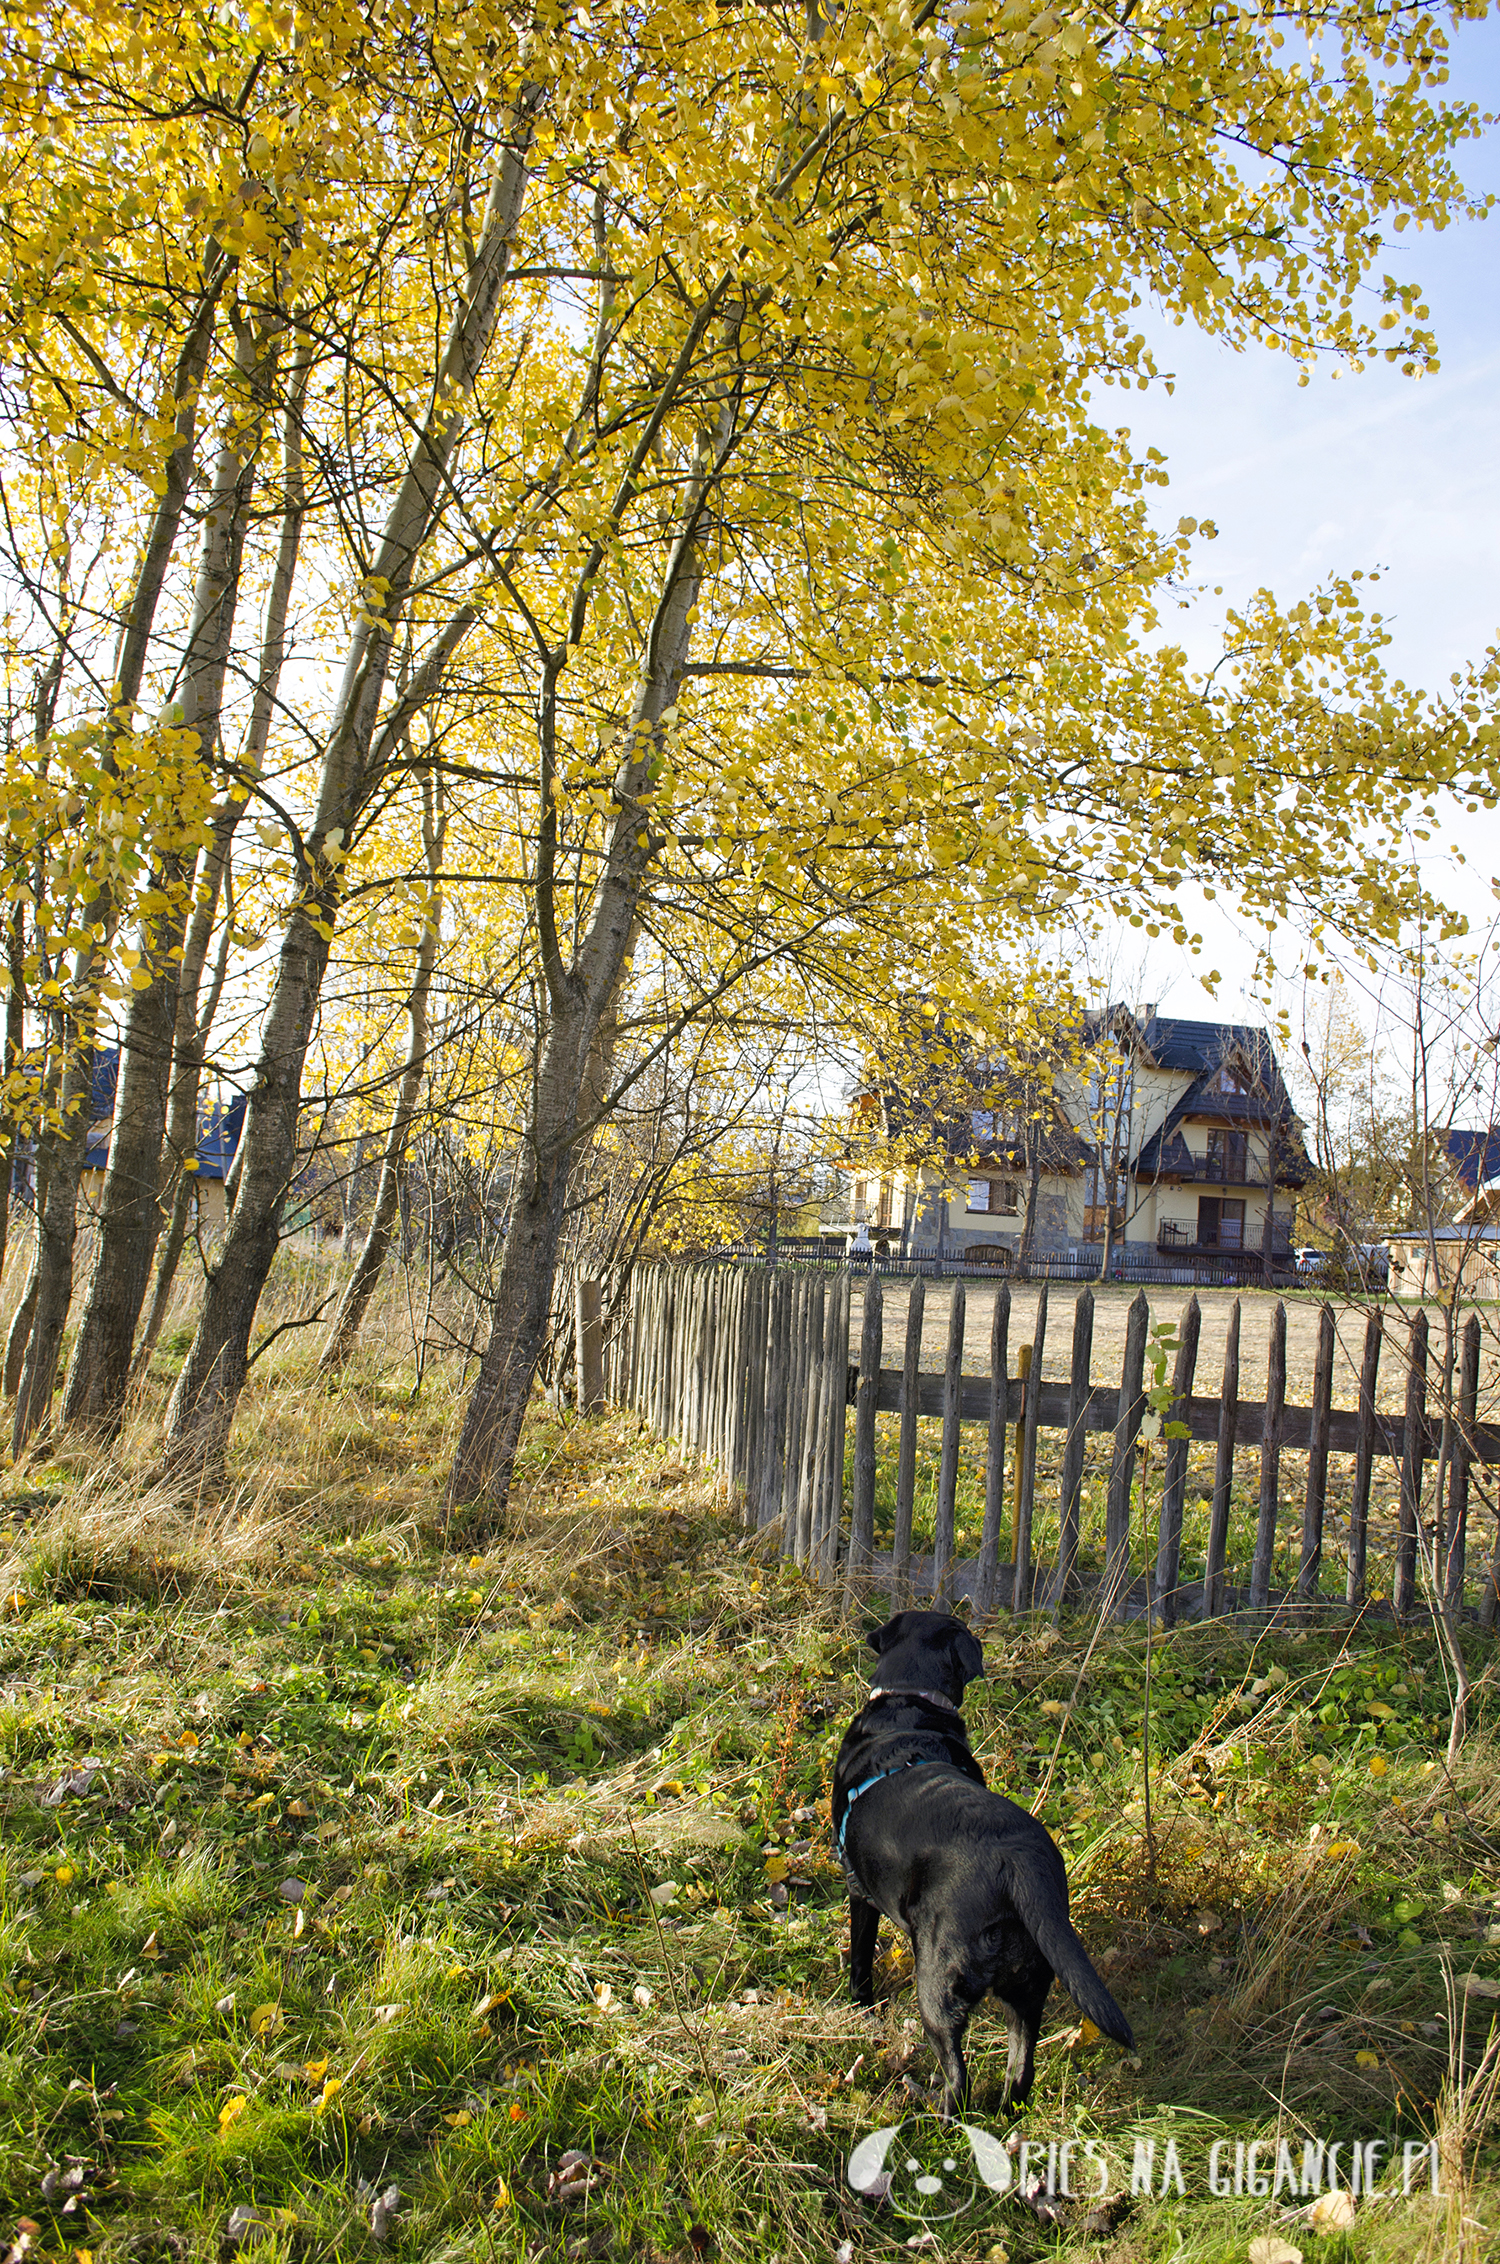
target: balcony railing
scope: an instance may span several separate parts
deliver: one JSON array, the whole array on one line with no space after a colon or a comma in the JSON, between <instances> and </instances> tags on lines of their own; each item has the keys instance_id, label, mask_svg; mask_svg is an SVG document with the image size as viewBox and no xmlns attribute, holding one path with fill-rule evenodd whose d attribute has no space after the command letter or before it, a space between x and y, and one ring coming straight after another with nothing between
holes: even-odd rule
<instances>
[{"instance_id":1,"label":"balcony railing","mask_svg":"<svg viewBox=\"0 0 1500 2264\"><path fill-rule=\"evenodd\" d=\"M1160 1179L1223 1185L1264 1185L1265 1171L1250 1156L1194 1157L1186 1164L1163 1164L1159 1171Z\"/></svg>"}]
</instances>

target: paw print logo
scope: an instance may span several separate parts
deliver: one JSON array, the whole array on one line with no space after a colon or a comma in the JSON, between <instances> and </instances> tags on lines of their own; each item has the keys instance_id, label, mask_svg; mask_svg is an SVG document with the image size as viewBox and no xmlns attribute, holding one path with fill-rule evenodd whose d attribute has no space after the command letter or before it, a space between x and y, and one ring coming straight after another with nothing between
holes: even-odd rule
<instances>
[{"instance_id":1,"label":"paw print logo","mask_svg":"<svg viewBox=\"0 0 1500 2264\"><path fill-rule=\"evenodd\" d=\"M847 2174L850 2186L870 2200L885 2200L897 2216L926 2226L952 2219L973 2207L983 2189L1000 2194L1010 2188L1013 2172L1012 2158L1002 2142L978 2126L941 2121L935 2116L922 2116L873 2132L859 2141L850 2157Z\"/></svg>"}]
</instances>

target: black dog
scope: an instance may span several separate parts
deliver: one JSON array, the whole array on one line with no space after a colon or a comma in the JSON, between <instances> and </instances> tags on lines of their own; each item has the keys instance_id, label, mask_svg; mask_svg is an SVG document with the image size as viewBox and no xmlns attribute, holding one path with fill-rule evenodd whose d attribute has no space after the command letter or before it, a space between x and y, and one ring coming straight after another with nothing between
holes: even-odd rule
<instances>
[{"instance_id":1,"label":"black dog","mask_svg":"<svg viewBox=\"0 0 1500 2264\"><path fill-rule=\"evenodd\" d=\"M1133 2045L1131 2029L1096 1971L1069 1920L1067 1874L1054 1840L1028 1812L989 1789L969 1747L958 1703L968 1682L983 1672L982 1648L962 1622L944 1612L904 1611L867 1639L881 1661L878 1684L844 1736L835 1768L832 1820L851 1898L851 1985L856 2003L873 2004L873 1955L881 1912L906 1932L913 1947L918 2009L945 2076L944 2111L960 2108L968 2090L962 2042L973 2009L993 1991L1008 2017L1009 2043L1004 2104L1017 2108L1030 2092L1043 2005L1054 1975L1099 2029L1123 2045Z\"/></svg>"}]
</instances>

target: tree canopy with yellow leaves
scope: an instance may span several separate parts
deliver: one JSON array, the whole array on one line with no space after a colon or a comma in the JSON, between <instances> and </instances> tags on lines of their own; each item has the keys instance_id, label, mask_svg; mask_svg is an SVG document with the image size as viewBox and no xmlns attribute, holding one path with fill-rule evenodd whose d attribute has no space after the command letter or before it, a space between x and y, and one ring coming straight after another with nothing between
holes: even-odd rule
<instances>
[{"instance_id":1,"label":"tree canopy with yellow leaves","mask_svg":"<svg viewBox=\"0 0 1500 2264\"><path fill-rule=\"evenodd\" d=\"M1443 97L1446 22L1484 12L1366 4L1046 6L1011 0L873 7L320 5L12 10L0 69L0 262L11 311L6 541L13 726L6 754L16 984L36 1012L53 969L34 879L56 836L45 784L82 733L105 775L197 764L176 831L131 817L134 880L55 886L75 962L56 1014L52 1156L27 1361L31 1415L50 1397L70 1258L80 1044L116 988L125 1049L99 1243L63 1404L81 1422L117 1417L188 1091L196 1108L214 937L238 951L231 884L273 946L230 1221L168 1417L169 1459L191 1473L222 1454L293 1175L308 1046L388 899L411 964L439 916L450 962L483 937L525 1078L492 1326L453 1472L454 1499L502 1498L540 1343L576 1158L683 1031L747 983L880 1014L915 987L982 1023L1002 953L1093 907L1189 941L1184 883L1376 940L1429 903L1405 837L1496 791L1492 667L1435 705L1383 678L1380 625L1352 576L1285 612L1266 594L1230 620L1221 665L1201 676L1160 630L1203 528L1158 532L1147 506L1162 474L1100 405L1157 375L1139 323L1146 300L1243 348L1430 367L1436 350L1416 288L1377 272L1386 235L1466 208L1455 155L1478 121ZM443 775L445 867L422 857L422 783ZM26 729L28 676L51 687Z\"/></svg>"}]
</instances>

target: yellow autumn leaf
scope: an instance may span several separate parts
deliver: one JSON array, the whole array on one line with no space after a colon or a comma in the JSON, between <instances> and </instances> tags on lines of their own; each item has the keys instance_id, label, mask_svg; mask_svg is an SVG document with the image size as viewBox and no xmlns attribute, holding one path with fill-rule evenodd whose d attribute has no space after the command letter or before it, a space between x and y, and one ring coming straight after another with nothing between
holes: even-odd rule
<instances>
[{"instance_id":1,"label":"yellow autumn leaf","mask_svg":"<svg viewBox=\"0 0 1500 2264\"><path fill-rule=\"evenodd\" d=\"M789 1873L790 1866L782 1855L772 1855L765 1860L764 1872L767 1882L774 1885L785 1880Z\"/></svg>"},{"instance_id":2,"label":"yellow autumn leaf","mask_svg":"<svg viewBox=\"0 0 1500 2264\"><path fill-rule=\"evenodd\" d=\"M444 2114L442 2119L449 2127L461 2129L469 2126L472 2120L471 2114L466 2110L461 2110L456 2112Z\"/></svg>"},{"instance_id":3,"label":"yellow autumn leaf","mask_svg":"<svg viewBox=\"0 0 1500 2264\"><path fill-rule=\"evenodd\" d=\"M57 1868L54 1875L57 1882L61 1885L66 1886L72 1882L75 1876L75 1868L70 1864L64 1864Z\"/></svg>"},{"instance_id":4,"label":"yellow autumn leaf","mask_svg":"<svg viewBox=\"0 0 1500 2264\"><path fill-rule=\"evenodd\" d=\"M1335 1860L1359 1853L1358 1843L1351 1840L1341 1840L1330 1844L1326 1851L1327 1860Z\"/></svg>"},{"instance_id":5,"label":"yellow autumn leaf","mask_svg":"<svg viewBox=\"0 0 1500 2264\"><path fill-rule=\"evenodd\" d=\"M279 2005L274 2002L267 2002L255 2007L250 2017L251 2033L260 2039L275 2034L283 2024L283 2016Z\"/></svg>"},{"instance_id":6,"label":"yellow autumn leaf","mask_svg":"<svg viewBox=\"0 0 1500 2264\"><path fill-rule=\"evenodd\" d=\"M326 2075L329 2067L329 2060L325 2055L323 2059L305 2061L302 2071L305 2079L311 2084L320 2084Z\"/></svg>"},{"instance_id":7,"label":"yellow autumn leaf","mask_svg":"<svg viewBox=\"0 0 1500 2264\"><path fill-rule=\"evenodd\" d=\"M1092 2020L1085 2016L1081 2021L1078 2040L1081 2046L1091 2046L1101 2040L1103 2032Z\"/></svg>"},{"instance_id":8,"label":"yellow autumn leaf","mask_svg":"<svg viewBox=\"0 0 1500 2264\"><path fill-rule=\"evenodd\" d=\"M235 2095L225 2101L218 2112L218 2126L221 2135L227 2132L246 2112L248 2105L248 2099L242 2095Z\"/></svg>"},{"instance_id":9,"label":"yellow autumn leaf","mask_svg":"<svg viewBox=\"0 0 1500 2264\"><path fill-rule=\"evenodd\" d=\"M336 2076L329 2076L325 2082L315 2106L315 2113L320 2114L326 2111L336 2098L343 2088L343 2079Z\"/></svg>"},{"instance_id":10,"label":"yellow autumn leaf","mask_svg":"<svg viewBox=\"0 0 1500 2264\"><path fill-rule=\"evenodd\" d=\"M1376 1753L1371 1755L1369 1762L1369 1771L1372 1776L1380 1777L1388 1772L1388 1762L1384 1755Z\"/></svg>"},{"instance_id":11,"label":"yellow autumn leaf","mask_svg":"<svg viewBox=\"0 0 1500 2264\"><path fill-rule=\"evenodd\" d=\"M1355 2057L1355 2066L1365 2069L1378 2068L1381 2064L1379 2054L1371 2050L1363 2049L1356 2052Z\"/></svg>"}]
</instances>

